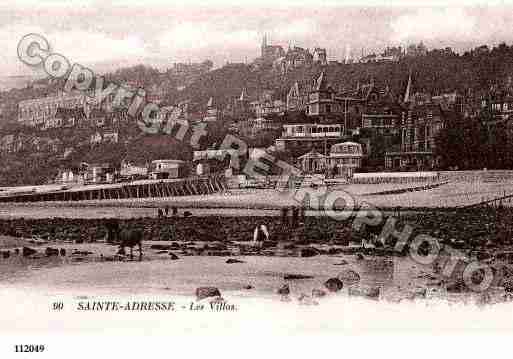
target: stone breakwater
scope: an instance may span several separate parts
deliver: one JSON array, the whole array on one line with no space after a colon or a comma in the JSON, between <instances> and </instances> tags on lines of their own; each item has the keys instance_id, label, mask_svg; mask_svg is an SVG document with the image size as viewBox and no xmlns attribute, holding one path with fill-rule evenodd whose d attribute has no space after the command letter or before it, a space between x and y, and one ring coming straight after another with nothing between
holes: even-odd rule
<instances>
[{"instance_id":1,"label":"stone breakwater","mask_svg":"<svg viewBox=\"0 0 513 359\"><path fill-rule=\"evenodd\" d=\"M224 217L212 216L200 217L190 216L188 217L167 217L161 218L147 217L116 220L120 227L140 228L144 230L144 240L161 241L200 241L207 242L218 241L222 242L231 241L249 241L253 239L253 232L257 224L262 224L266 226L271 234L271 240L325 242L334 240L346 242L351 239L351 232L350 221L337 221L326 218L307 217L299 220L295 224L283 221L278 217ZM107 239L108 226L112 219L74 219L62 218L40 219L18 219L0 219L0 234L13 237L28 238L37 238L49 241L70 241L78 243L103 241Z\"/></svg>"},{"instance_id":2,"label":"stone breakwater","mask_svg":"<svg viewBox=\"0 0 513 359\"><path fill-rule=\"evenodd\" d=\"M331 243L346 246L352 242L357 243L381 232L388 217L384 216L376 226L363 225L357 232L353 227L354 217L342 221L327 217L305 217L300 213L298 217L241 217L215 216L195 217L172 216L160 218L149 217L122 219L116 220L120 227L142 228L144 232L144 240L161 241L178 241L226 242L249 241L253 239L253 232L257 224L264 224L269 230L271 242L291 241L297 244ZM454 246L466 249L491 249L513 245L513 224L510 220L513 215L513 210L508 208L486 208L480 208L441 212L437 211L410 213L402 214L395 225L398 231L406 224L413 226L415 233L431 235L442 242L449 242ZM77 243L90 242L102 242L107 239L109 222L113 220L108 218L96 219L80 219L62 218L32 219L16 218L0 220L0 235L21 238L36 238L48 241L64 241ZM394 239L391 235L387 240L387 246L394 246Z\"/></svg>"},{"instance_id":3,"label":"stone breakwater","mask_svg":"<svg viewBox=\"0 0 513 359\"><path fill-rule=\"evenodd\" d=\"M219 217L173 216L157 218L150 217L116 220L120 227L141 228L144 233L144 262L137 266L116 267L116 263L95 263L129 261L128 256L117 255L117 245L107 245L110 219L16 219L0 220L0 234L11 239L1 253L9 251L9 257L0 260L4 280L14 283L21 278L16 276L15 271L26 267L67 264L81 262L74 273L90 272L90 282L111 283L111 269L116 268L121 271L115 275L131 277L132 270L147 270L148 275L157 276L173 262L173 277L161 277L164 282L179 278L165 287L174 288L188 283L217 286L222 290L237 288L265 290L269 288L284 300L288 300L289 292L300 296L299 303L307 304L342 288L350 290L349 294L373 298L382 295L373 287L365 289L349 287L350 283L373 280L372 286L381 286L378 282L391 276L397 288L396 292L430 297L434 292L469 293L461 280L461 267L454 271L455 277L448 278L436 268L437 262L430 266L421 265L406 257L408 250L399 253L395 251L394 237L389 236L383 245L362 246L362 240L368 240L380 233L387 218L383 218L380 224L375 226L363 226L358 232L354 227L354 218L340 221L327 217L304 217L300 214L294 217ZM510 218L513 214L509 209L482 208L456 211L403 214L396 224L396 230L400 232L406 224L412 225L414 234L428 234L438 239L440 243L456 247L466 256L478 255L478 260L493 257L497 253L511 248L513 235ZM493 285L513 294L513 271L504 270ZM255 225L266 225L270 235L269 240L256 247L252 242ZM111 268L103 272L81 264L93 262L101 268ZM285 282L293 287L278 287Z\"/></svg>"}]
</instances>

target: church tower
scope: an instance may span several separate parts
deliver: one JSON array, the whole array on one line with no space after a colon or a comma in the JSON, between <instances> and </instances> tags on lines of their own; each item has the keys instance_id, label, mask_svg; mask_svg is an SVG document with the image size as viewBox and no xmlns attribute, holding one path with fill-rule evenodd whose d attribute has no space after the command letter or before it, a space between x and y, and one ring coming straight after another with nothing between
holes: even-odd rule
<instances>
[{"instance_id":1,"label":"church tower","mask_svg":"<svg viewBox=\"0 0 513 359\"><path fill-rule=\"evenodd\" d=\"M412 83L412 74L410 69L408 80L408 81L404 96L403 101L404 103L408 103L411 101Z\"/></svg>"},{"instance_id":2,"label":"church tower","mask_svg":"<svg viewBox=\"0 0 513 359\"><path fill-rule=\"evenodd\" d=\"M267 37L266 33L264 33L262 41L261 50L261 57L264 58L265 56L265 51L267 47Z\"/></svg>"}]
</instances>

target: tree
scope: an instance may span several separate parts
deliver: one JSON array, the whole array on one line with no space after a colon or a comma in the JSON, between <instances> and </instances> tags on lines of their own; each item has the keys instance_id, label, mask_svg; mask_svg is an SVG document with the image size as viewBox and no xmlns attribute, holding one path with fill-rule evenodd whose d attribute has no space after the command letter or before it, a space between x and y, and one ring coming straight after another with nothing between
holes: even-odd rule
<instances>
[{"instance_id":1,"label":"tree","mask_svg":"<svg viewBox=\"0 0 513 359\"><path fill-rule=\"evenodd\" d=\"M477 120L465 119L460 115L454 112L444 113L444 119L445 127L441 129L436 139L436 147L435 154L440 160L440 167L446 169L450 168L467 169L478 169L486 166L487 149L486 133L481 123Z\"/></svg>"}]
</instances>

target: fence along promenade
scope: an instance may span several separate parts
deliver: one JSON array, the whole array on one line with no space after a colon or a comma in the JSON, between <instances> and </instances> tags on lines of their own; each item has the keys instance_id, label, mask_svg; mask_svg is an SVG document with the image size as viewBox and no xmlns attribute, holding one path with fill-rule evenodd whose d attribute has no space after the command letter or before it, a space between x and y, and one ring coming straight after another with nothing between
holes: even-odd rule
<instances>
[{"instance_id":1,"label":"fence along promenade","mask_svg":"<svg viewBox=\"0 0 513 359\"><path fill-rule=\"evenodd\" d=\"M206 177L185 178L174 181L162 181L139 184L122 184L110 186L106 185L95 186L91 188L84 186L79 189L64 190L51 192L18 193L6 194L0 197L0 202L33 202L56 201L110 200L119 199L130 199L181 196L198 195L202 195L225 191L227 188L224 176L210 176Z\"/></svg>"}]
</instances>

